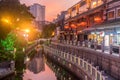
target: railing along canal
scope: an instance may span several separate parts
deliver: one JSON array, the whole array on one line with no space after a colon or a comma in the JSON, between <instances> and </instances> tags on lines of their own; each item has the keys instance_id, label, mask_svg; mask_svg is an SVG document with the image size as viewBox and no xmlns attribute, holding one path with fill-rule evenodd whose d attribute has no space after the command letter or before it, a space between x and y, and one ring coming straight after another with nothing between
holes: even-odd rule
<instances>
[{"instance_id":1,"label":"railing along canal","mask_svg":"<svg viewBox=\"0 0 120 80\"><path fill-rule=\"evenodd\" d=\"M100 71L98 66L95 67L93 64L88 61L85 60L81 58L76 56L62 51L52 48L48 47L49 46L44 46L44 50L46 54L47 52L57 56L59 58L63 59L68 62L70 62L70 63L75 65L82 70L88 75L89 75L89 78L90 76L92 80L108 80L108 76L105 76L107 75L103 72L105 71ZM87 80L87 78L85 79Z\"/></svg>"}]
</instances>

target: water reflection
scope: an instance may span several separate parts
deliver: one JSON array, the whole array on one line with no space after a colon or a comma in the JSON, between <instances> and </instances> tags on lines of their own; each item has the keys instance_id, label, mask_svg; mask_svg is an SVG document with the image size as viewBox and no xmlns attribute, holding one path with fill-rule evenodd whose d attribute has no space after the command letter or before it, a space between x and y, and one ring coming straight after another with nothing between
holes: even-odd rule
<instances>
[{"instance_id":1,"label":"water reflection","mask_svg":"<svg viewBox=\"0 0 120 80\"><path fill-rule=\"evenodd\" d=\"M23 75L13 75L8 77L8 78L2 80L80 80L78 79L74 76L61 67L57 64L52 61L52 60L48 58L44 58L46 57L40 52L38 54L37 52L31 60L26 63L26 71L25 69Z\"/></svg>"},{"instance_id":2,"label":"water reflection","mask_svg":"<svg viewBox=\"0 0 120 80\"><path fill-rule=\"evenodd\" d=\"M28 63L27 61L26 68L27 68L24 73L23 76L23 80L49 80L47 79L52 80L57 80L55 74L56 73L52 73L54 72L45 64L45 60L42 52L37 52L39 53L36 53L34 57L33 56L33 60L32 58Z\"/></svg>"},{"instance_id":3,"label":"water reflection","mask_svg":"<svg viewBox=\"0 0 120 80\"><path fill-rule=\"evenodd\" d=\"M52 72L53 70L56 75L57 79L58 80L80 80L78 78L71 73L65 70L65 69L55 62L51 61L51 59L47 58L46 64L52 69Z\"/></svg>"},{"instance_id":4,"label":"water reflection","mask_svg":"<svg viewBox=\"0 0 120 80\"><path fill-rule=\"evenodd\" d=\"M33 58L33 59L27 62L26 66L29 71L30 69L30 71L35 73L36 74L42 71L45 71L45 67L44 63L43 54L41 53L36 53L36 54Z\"/></svg>"}]
</instances>

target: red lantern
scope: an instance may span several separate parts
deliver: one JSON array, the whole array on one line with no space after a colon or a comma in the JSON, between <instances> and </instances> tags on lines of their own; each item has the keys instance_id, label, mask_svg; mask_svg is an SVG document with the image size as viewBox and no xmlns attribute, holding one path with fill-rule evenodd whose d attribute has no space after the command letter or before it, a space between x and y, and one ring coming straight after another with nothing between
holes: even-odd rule
<instances>
[{"instance_id":1,"label":"red lantern","mask_svg":"<svg viewBox=\"0 0 120 80\"><path fill-rule=\"evenodd\" d=\"M87 22L83 21L79 23L78 26L86 26L87 24Z\"/></svg>"},{"instance_id":2,"label":"red lantern","mask_svg":"<svg viewBox=\"0 0 120 80\"><path fill-rule=\"evenodd\" d=\"M71 28L76 28L78 27L74 24L71 24Z\"/></svg>"},{"instance_id":3,"label":"red lantern","mask_svg":"<svg viewBox=\"0 0 120 80\"><path fill-rule=\"evenodd\" d=\"M68 29L70 27L68 26L64 26L65 29Z\"/></svg>"},{"instance_id":4,"label":"red lantern","mask_svg":"<svg viewBox=\"0 0 120 80\"><path fill-rule=\"evenodd\" d=\"M100 23L102 20L102 18L100 17L95 17L94 20L95 22Z\"/></svg>"}]
</instances>

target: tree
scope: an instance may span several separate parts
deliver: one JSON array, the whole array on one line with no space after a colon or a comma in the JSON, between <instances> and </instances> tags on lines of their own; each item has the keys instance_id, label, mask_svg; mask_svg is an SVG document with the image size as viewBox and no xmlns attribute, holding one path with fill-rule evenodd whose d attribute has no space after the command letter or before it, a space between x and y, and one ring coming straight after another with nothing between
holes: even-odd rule
<instances>
[{"instance_id":1,"label":"tree","mask_svg":"<svg viewBox=\"0 0 120 80\"><path fill-rule=\"evenodd\" d=\"M34 17L30 14L28 6L27 8L26 5L22 4L20 4L19 0L0 0L0 31L1 35L0 33L0 39L5 39L5 38L10 31L17 27L26 27L21 24L27 23L30 24L32 20Z\"/></svg>"},{"instance_id":2,"label":"tree","mask_svg":"<svg viewBox=\"0 0 120 80\"><path fill-rule=\"evenodd\" d=\"M6 38L5 40L1 40L1 44L2 44L4 50L7 51L13 51L14 50L14 46L15 40L16 39L15 34L9 33Z\"/></svg>"},{"instance_id":3,"label":"tree","mask_svg":"<svg viewBox=\"0 0 120 80\"><path fill-rule=\"evenodd\" d=\"M48 38L52 37L52 34L56 28L56 25L52 23L47 25L46 24L43 28L42 35L43 38Z\"/></svg>"}]
</instances>

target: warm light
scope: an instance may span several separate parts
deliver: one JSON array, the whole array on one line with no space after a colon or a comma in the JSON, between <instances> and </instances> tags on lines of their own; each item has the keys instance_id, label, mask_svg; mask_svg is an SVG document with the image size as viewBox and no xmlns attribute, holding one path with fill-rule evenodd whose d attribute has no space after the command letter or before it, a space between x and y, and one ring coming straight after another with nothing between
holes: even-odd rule
<instances>
[{"instance_id":1,"label":"warm light","mask_svg":"<svg viewBox=\"0 0 120 80\"><path fill-rule=\"evenodd\" d=\"M92 3L93 7L96 7L98 5L96 4L98 3L94 2Z\"/></svg>"},{"instance_id":2,"label":"warm light","mask_svg":"<svg viewBox=\"0 0 120 80\"><path fill-rule=\"evenodd\" d=\"M77 27L75 24L71 24L72 29L73 28L77 28Z\"/></svg>"},{"instance_id":3,"label":"warm light","mask_svg":"<svg viewBox=\"0 0 120 80\"><path fill-rule=\"evenodd\" d=\"M52 32L52 36L56 35L55 34L55 32Z\"/></svg>"},{"instance_id":4,"label":"warm light","mask_svg":"<svg viewBox=\"0 0 120 80\"><path fill-rule=\"evenodd\" d=\"M6 23L11 23L8 19L4 18L2 18L2 21Z\"/></svg>"},{"instance_id":5,"label":"warm light","mask_svg":"<svg viewBox=\"0 0 120 80\"><path fill-rule=\"evenodd\" d=\"M70 27L68 26L64 26L65 29L68 29Z\"/></svg>"},{"instance_id":6,"label":"warm light","mask_svg":"<svg viewBox=\"0 0 120 80\"><path fill-rule=\"evenodd\" d=\"M27 56L26 61L30 61L30 57L29 59Z\"/></svg>"},{"instance_id":7,"label":"warm light","mask_svg":"<svg viewBox=\"0 0 120 80\"><path fill-rule=\"evenodd\" d=\"M28 33L31 31L28 29L26 29L25 32Z\"/></svg>"},{"instance_id":8,"label":"warm light","mask_svg":"<svg viewBox=\"0 0 120 80\"><path fill-rule=\"evenodd\" d=\"M28 37L28 34L23 34L24 37Z\"/></svg>"},{"instance_id":9,"label":"warm light","mask_svg":"<svg viewBox=\"0 0 120 80\"><path fill-rule=\"evenodd\" d=\"M83 21L81 22L79 22L81 23L77 25L81 26L86 26L87 24L87 23Z\"/></svg>"},{"instance_id":10,"label":"warm light","mask_svg":"<svg viewBox=\"0 0 120 80\"><path fill-rule=\"evenodd\" d=\"M95 16L94 21L99 23L100 22L103 20L99 17L96 17Z\"/></svg>"}]
</instances>

